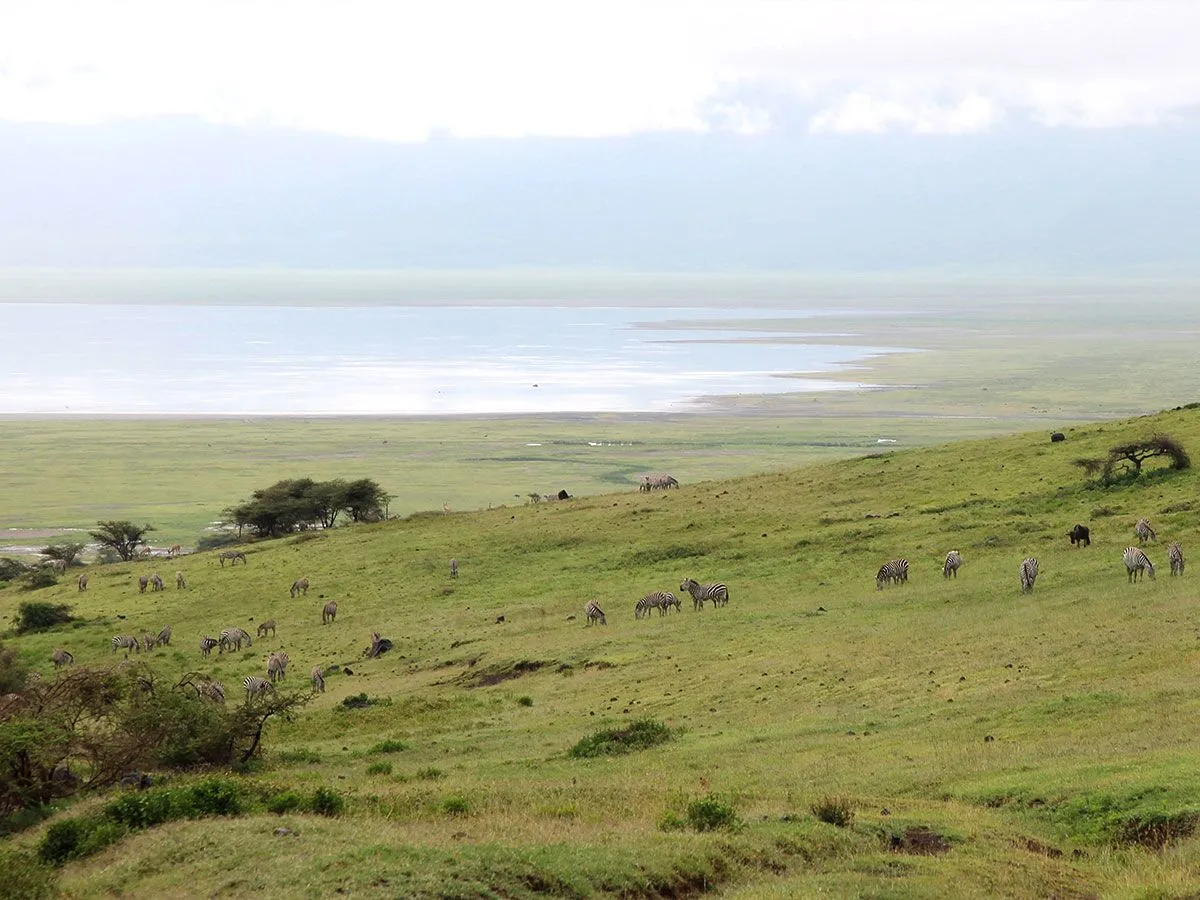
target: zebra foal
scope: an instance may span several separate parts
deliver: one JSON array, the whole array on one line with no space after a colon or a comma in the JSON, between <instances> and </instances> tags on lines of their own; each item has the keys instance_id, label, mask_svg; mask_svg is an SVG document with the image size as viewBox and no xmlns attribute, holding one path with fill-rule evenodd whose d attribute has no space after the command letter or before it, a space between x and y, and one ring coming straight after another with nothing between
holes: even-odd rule
<instances>
[{"instance_id":1,"label":"zebra foal","mask_svg":"<svg viewBox=\"0 0 1200 900\"><path fill-rule=\"evenodd\" d=\"M593 600L588 602L585 607L586 625L589 626L596 624L606 625L606 617L603 611L597 602Z\"/></svg>"},{"instance_id":2,"label":"zebra foal","mask_svg":"<svg viewBox=\"0 0 1200 900\"><path fill-rule=\"evenodd\" d=\"M1156 540L1156 534L1148 519L1144 517L1139 519L1135 525L1135 533L1140 540L1144 542L1154 540Z\"/></svg>"},{"instance_id":3,"label":"zebra foal","mask_svg":"<svg viewBox=\"0 0 1200 900\"><path fill-rule=\"evenodd\" d=\"M1181 542L1175 541L1169 545L1168 554L1172 576L1178 575L1182 576L1184 569L1184 558L1180 543Z\"/></svg>"},{"instance_id":4,"label":"zebra foal","mask_svg":"<svg viewBox=\"0 0 1200 900\"><path fill-rule=\"evenodd\" d=\"M330 600L324 606L322 612L322 624L329 624L333 623L336 617L338 606L336 601Z\"/></svg>"},{"instance_id":5,"label":"zebra foal","mask_svg":"<svg viewBox=\"0 0 1200 900\"><path fill-rule=\"evenodd\" d=\"M312 668L310 675L313 691L323 693L325 692L325 687L324 670L322 666L318 664Z\"/></svg>"}]
</instances>

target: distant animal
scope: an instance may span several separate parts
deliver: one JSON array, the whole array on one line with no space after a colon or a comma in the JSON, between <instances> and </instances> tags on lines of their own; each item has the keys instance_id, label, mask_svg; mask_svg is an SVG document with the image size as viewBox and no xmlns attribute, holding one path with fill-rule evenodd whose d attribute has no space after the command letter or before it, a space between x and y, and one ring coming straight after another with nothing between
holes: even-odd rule
<instances>
[{"instance_id":1,"label":"distant animal","mask_svg":"<svg viewBox=\"0 0 1200 900\"><path fill-rule=\"evenodd\" d=\"M586 625L589 626L596 624L607 625L606 617L603 611L597 602L593 600L587 603L585 607Z\"/></svg>"},{"instance_id":2,"label":"distant animal","mask_svg":"<svg viewBox=\"0 0 1200 900\"><path fill-rule=\"evenodd\" d=\"M276 629L276 622L273 618L260 623L257 627L257 634L256 636L260 638L265 637L268 631L269 630L274 637Z\"/></svg>"},{"instance_id":3,"label":"distant animal","mask_svg":"<svg viewBox=\"0 0 1200 900\"><path fill-rule=\"evenodd\" d=\"M365 655L370 658L376 658L389 650L393 649L393 642L390 640L381 636L379 632L372 632L370 645L365 652ZM345 674L351 674L347 668Z\"/></svg>"},{"instance_id":4,"label":"distant animal","mask_svg":"<svg viewBox=\"0 0 1200 900\"><path fill-rule=\"evenodd\" d=\"M168 550L168 558L172 558L177 556L181 554L181 545L176 544L171 546Z\"/></svg>"},{"instance_id":5,"label":"distant animal","mask_svg":"<svg viewBox=\"0 0 1200 900\"><path fill-rule=\"evenodd\" d=\"M957 572L962 563L961 556L958 550L950 550L946 557L943 568L943 574L944 578L957 577Z\"/></svg>"},{"instance_id":6,"label":"distant animal","mask_svg":"<svg viewBox=\"0 0 1200 900\"><path fill-rule=\"evenodd\" d=\"M52 559L47 562L46 565L58 574L64 574L67 568L67 561L62 559Z\"/></svg>"},{"instance_id":7,"label":"distant animal","mask_svg":"<svg viewBox=\"0 0 1200 900\"><path fill-rule=\"evenodd\" d=\"M223 684L219 681L202 681L197 686L198 695L202 698L211 700L215 702L224 703L226 702L225 690Z\"/></svg>"},{"instance_id":8,"label":"distant animal","mask_svg":"<svg viewBox=\"0 0 1200 900\"><path fill-rule=\"evenodd\" d=\"M70 665L74 663L74 657L69 651L57 648L52 651L51 660L56 669L66 665Z\"/></svg>"},{"instance_id":9,"label":"distant animal","mask_svg":"<svg viewBox=\"0 0 1200 900\"><path fill-rule=\"evenodd\" d=\"M236 565L239 560L244 564L247 562L245 553L240 551L224 551L219 554L219 562L223 568L226 561L230 561L232 565Z\"/></svg>"},{"instance_id":10,"label":"distant animal","mask_svg":"<svg viewBox=\"0 0 1200 900\"><path fill-rule=\"evenodd\" d=\"M121 776L119 782L119 786L123 788L131 788L139 791L148 789L152 786L153 780L151 776L147 774L139 772L130 772Z\"/></svg>"},{"instance_id":11,"label":"distant animal","mask_svg":"<svg viewBox=\"0 0 1200 900\"><path fill-rule=\"evenodd\" d=\"M718 582L702 584L690 578L685 578L680 585L680 591L687 591L693 597L694 610L703 608L704 601L712 601L714 608L727 605L729 598L729 593L726 585Z\"/></svg>"},{"instance_id":12,"label":"distant animal","mask_svg":"<svg viewBox=\"0 0 1200 900\"><path fill-rule=\"evenodd\" d=\"M187 587L186 580L183 571L176 571L175 577L177 589L183 589Z\"/></svg>"},{"instance_id":13,"label":"distant animal","mask_svg":"<svg viewBox=\"0 0 1200 900\"><path fill-rule=\"evenodd\" d=\"M307 577L296 579L293 583L290 590L291 597L294 598L302 594L306 596L309 585Z\"/></svg>"},{"instance_id":14,"label":"distant animal","mask_svg":"<svg viewBox=\"0 0 1200 900\"><path fill-rule=\"evenodd\" d=\"M287 653L283 651L279 651L269 655L267 663L267 672L269 679L273 682L284 679L286 675L286 668L290 661Z\"/></svg>"},{"instance_id":15,"label":"distant animal","mask_svg":"<svg viewBox=\"0 0 1200 900\"><path fill-rule=\"evenodd\" d=\"M558 500L565 500L570 499L570 495L565 489L561 489L557 495Z\"/></svg>"},{"instance_id":16,"label":"distant animal","mask_svg":"<svg viewBox=\"0 0 1200 900\"><path fill-rule=\"evenodd\" d=\"M1155 576L1155 569L1145 553L1138 547L1128 547L1123 554L1123 561L1127 570L1128 578L1130 583L1136 581L1146 573L1153 580Z\"/></svg>"},{"instance_id":17,"label":"distant animal","mask_svg":"<svg viewBox=\"0 0 1200 900\"><path fill-rule=\"evenodd\" d=\"M1180 543L1175 541L1168 546L1168 557L1170 564L1172 576L1178 575L1182 575L1184 571L1184 558Z\"/></svg>"},{"instance_id":18,"label":"distant animal","mask_svg":"<svg viewBox=\"0 0 1200 900\"><path fill-rule=\"evenodd\" d=\"M149 652L156 646L156 636L153 634L148 632L143 634L142 641L146 651Z\"/></svg>"},{"instance_id":19,"label":"distant animal","mask_svg":"<svg viewBox=\"0 0 1200 900\"><path fill-rule=\"evenodd\" d=\"M452 558L449 563L450 578L457 578L458 574L458 563L456 558Z\"/></svg>"},{"instance_id":20,"label":"distant animal","mask_svg":"<svg viewBox=\"0 0 1200 900\"><path fill-rule=\"evenodd\" d=\"M274 687L271 682L258 676L248 676L243 679L243 685L246 691L246 699L248 703L252 698L264 695L268 693L274 692Z\"/></svg>"},{"instance_id":21,"label":"distant animal","mask_svg":"<svg viewBox=\"0 0 1200 900\"><path fill-rule=\"evenodd\" d=\"M114 636L111 641L112 652L116 652L119 649L124 649L127 659L130 650L139 653L141 652L141 646L137 637L130 635Z\"/></svg>"},{"instance_id":22,"label":"distant animal","mask_svg":"<svg viewBox=\"0 0 1200 900\"><path fill-rule=\"evenodd\" d=\"M1081 548L1090 546L1090 532L1089 528L1081 524L1076 524L1067 535L1070 539L1072 545L1077 546Z\"/></svg>"},{"instance_id":23,"label":"distant animal","mask_svg":"<svg viewBox=\"0 0 1200 900\"><path fill-rule=\"evenodd\" d=\"M640 619L648 615L652 609L658 609L660 617L666 614L665 605L674 605L678 602L674 595L670 592L654 591L639 599L635 605L635 619Z\"/></svg>"},{"instance_id":24,"label":"distant animal","mask_svg":"<svg viewBox=\"0 0 1200 900\"><path fill-rule=\"evenodd\" d=\"M1022 593L1028 593L1033 591L1035 582L1039 573L1039 567L1037 559L1032 557L1028 557L1022 561L1019 571L1021 587Z\"/></svg>"},{"instance_id":25,"label":"distant animal","mask_svg":"<svg viewBox=\"0 0 1200 900\"><path fill-rule=\"evenodd\" d=\"M1060 432L1052 432L1050 438L1053 443L1062 442L1066 440L1065 434Z\"/></svg>"},{"instance_id":26,"label":"distant animal","mask_svg":"<svg viewBox=\"0 0 1200 900\"><path fill-rule=\"evenodd\" d=\"M318 664L313 667L310 674L313 691L324 693L325 689L324 670L322 666Z\"/></svg>"},{"instance_id":27,"label":"distant animal","mask_svg":"<svg viewBox=\"0 0 1200 900\"><path fill-rule=\"evenodd\" d=\"M338 609L338 605L336 601L330 600L324 605L322 613L322 624L329 624L334 622Z\"/></svg>"},{"instance_id":28,"label":"distant animal","mask_svg":"<svg viewBox=\"0 0 1200 900\"><path fill-rule=\"evenodd\" d=\"M899 558L890 561L881 566L876 575L877 590L882 590L885 583L901 584L907 582L908 574L908 562L906 558Z\"/></svg>"},{"instance_id":29,"label":"distant animal","mask_svg":"<svg viewBox=\"0 0 1200 900\"><path fill-rule=\"evenodd\" d=\"M1139 519L1135 525L1135 533L1141 541L1145 541L1156 540L1156 535L1147 518L1144 517Z\"/></svg>"},{"instance_id":30,"label":"distant animal","mask_svg":"<svg viewBox=\"0 0 1200 900\"><path fill-rule=\"evenodd\" d=\"M681 602L675 594L668 592L667 596L663 598L660 608L660 614L665 615L670 611L672 607L678 612L681 611Z\"/></svg>"},{"instance_id":31,"label":"distant animal","mask_svg":"<svg viewBox=\"0 0 1200 900\"><path fill-rule=\"evenodd\" d=\"M203 656L209 656L213 648L218 647L220 643L219 639L209 636L205 636L201 638L200 645L201 651Z\"/></svg>"},{"instance_id":32,"label":"distant animal","mask_svg":"<svg viewBox=\"0 0 1200 900\"><path fill-rule=\"evenodd\" d=\"M639 487L639 491L645 492L649 492L654 490L675 488L679 487L679 482L672 476L668 474L648 474L640 477Z\"/></svg>"},{"instance_id":33,"label":"distant animal","mask_svg":"<svg viewBox=\"0 0 1200 900\"><path fill-rule=\"evenodd\" d=\"M163 627L157 636L156 641L159 646L169 646L172 635L172 626L168 624Z\"/></svg>"},{"instance_id":34,"label":"distant animal","mask_svg":"<svg viewBox=\"0 0 1200 900\"><path fill-rule=\"evenodd\" d=\"M164 588L164 584L162 579L156 572L150 576L150 583L152 591L162 591Z\"/></svg>"},{"instance_id":35,"label":"distant animal","mask_svg":"<svg viewBox=\"0 0 1200 900\"><path fill-rule=\"evenodd\" d=\"M144 576L139 576L138 581L139 593L144 593L148 587L149 581L148 576L142 575Z\"/></svg>"},{"instance_id":36,"label":"distant animal","mask_svg":"<svg viewBox=\"0 0 1200 900\"><path fill-rule=\"evenodd\" d=\"M220 634L219 642L220 652L224 653L226 649L235 649L240 652L242 643L245 642L248 646L252 646L252 641L248 633L239 627L236 627L224 630Z\"/></svg>"},{"instance_id":37,"label":"distant animal","mask_svg":"<svg viewBox=\"0 0 1200 900\"><path fill-rule=\"evenodd\" d=\"M77 582L79 591L83 591L87 590L89 577L85 572L79 575Z\"/></svg>"}]
</instances>

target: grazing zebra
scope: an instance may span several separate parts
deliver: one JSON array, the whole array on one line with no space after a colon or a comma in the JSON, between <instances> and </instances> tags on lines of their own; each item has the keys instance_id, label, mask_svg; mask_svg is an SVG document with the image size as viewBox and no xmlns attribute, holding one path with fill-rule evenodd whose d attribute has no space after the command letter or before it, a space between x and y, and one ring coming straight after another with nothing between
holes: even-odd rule
<instances>
[{"instance_id":1,"label":"grazing zebra","mask_svg":"<svg viewBox=\"0 0 1200 900\"><path fill-rule=\"evenodd\" d=\"M338 609L338 605L336 601L330 600L324 605L322 613L322 624L330 624L334 622Z\"/></svg>"},{"instance_id":2,"label":"grazing zebra","mask_svg":"<svg viewBox=\"0 0 1200 900\"><path fill-rule=\"evenodd\" d=\"M144 575L138 577L138 581L139 593L144 593L148 586L149 582L149 578Z\"/></svg>"},{"instance_id":3,"label":"grazing zebra","mask_svg":"<svg viewBox=\"0 0 1200 900\"><path fill-rule=\"evenodd\" d=\"M1180 543L1175 541L1169 545L1168 554L1171 570L1171 575L1182 575L1184 571L1184 558Z\"/></svg>"},{"instance_id":4,"label":"grazing zebra","mask_svg":"<svg viewBox=\"0 0 1200 900\"><path fill-rule=\"evenodd\" d=\"M1135 525L1135 533L1142 542L1156 540L1156 535L1147 518L1144 517L1139 519Z\"/></svg>"},{"instance_id":5,"label":"grazing zebra","mask_svg":"<svg viewBox=\"0 0 1200 900\"><path fill-rule=\"evenodd\" d=\"M664 597L660 608L661 614L666 615L673 607L677 612L681 611L681 603L678 597L672 593L668 593L667 597Z\"/></svg>"},{"instance_id":6,"label":"grazing zebra","mask_svg":"<svg viewBox=\"0 0 1200 900\"><path fill-rule=\"evenodd\" d=\"M219 646L220 642L218 639L210 636L205 636L201 638L200 645L201 651L203 656L209 656L213 648Z\"/></svg>"},{"instance_id":7,"label":"grazing zebra","mask_svg":"<svg viewBox=\"0 0 1200 900\"><path fill-rule=\"evenodd\" d=\"M602 625L606 625L606 617L603 611L597 602L593 600L587 603L585 607L586 625L589 626L598 623Z\"/></svg>"},{"instance_id":8,"label":"grazing zebra","mask_svg":"<svg viewBox=\"0 0 1200 900\"><path fill-rule=\"evenodd\" d=\"M116 652L119 649L124 649L127 659L130 650L139 653L141 652L141 646L137 637L130 635L114 636L111 640L112 652Z\"/></svg>"},{"instance_id":9,"label":"grazing zebra","mask_svg":"<svg viewBox=\"0 0 1200 900\"><path fill-rule=\"evenodd\" d=\"M248 633L239 627L234 627L221 632L219 640L220 652L224 652L232 644L234 649L240 651L243 640L248 646L252 646L252 641Z\"/></svg>"},{"instance_id":10,"label":"grazing zebra","mask_svg":"<svg viewBox=\"0 0 1200 900\"><path fill-rule=\"evenodd\" d=\"M890 561L881 566L876 576L877 590L882 590L885 583L901 584L907 582L908 574L908 561L904 557Z\"/></svg>"},{"instance_id":11,"label":"grazing zebra","mask_svg":"<svg viewBox=\"0 0 1200 900\"><path fill-rule=\"evenodd\" d=\"M87 590L88 582L88 574L84 573L79 575L77 583L79 592Z\"/></svg>"},{"instance_id":12,"label":"grazing zebra","mask_svg":"<svg viewBox=\"0 0 1200 900\"><path fill-rule=\"evenodd\" d=\"M313 667L310 674L313 691L324 693L325 687L324 670L322 666L318 664Z\"/></svg>"},{"instance_id":13,"label":"grazing zebra","mask_svg":"<svg viewBox=\"0 0 1200 900\"><path fill-rule=\"evenodd\" d=\"M1036 558L1030 557L1022 561L1019 572L1022 592L1028 593L1033 591L1035 582L1039 573L1039 566Z\"/></svg>"},{"instance_id":14,"label":"grazing zebra","mask_svg":"<svg viewBox=\"0 0 1200 900\"><path fill-rule=\"evenodd\" d=\"M276 627L276 622L274 619L270 619L259 624L257 628L257 637L261 638L266 636L267 631L270 631L273 637L275 635Z\"/></svg>"},{"instance_id":15,"label":"grazing zebra","mask_svg":"<svg viewBox=\"0 0 1200 900\"><path fill-rule=\"evenodd\" d=\"M284 679L286 675L286 668L290 661L287 653L283 651L279 651L269 655L267 663L267 672L269 679L273 682Z\"/></svg>"},{"instance_id":16,"label":"grazing zebra","mask_svg":"<svg viewBox=\"0 0 1200 900\"><path fill-rule=\"evenodd\" d=\"M962 563L961 556L958 550L950 550L946 557L943 568L943 574L944 578L957 577L957 572Z\"/></svg>"},{"instance_id":17,"label":"grazing zebra","mask_svg":"<svg viewBox=\"0 0 1200 900\"><path fill-rule=\"evenodd\" d=\"M1123 554L1123 560L1127 570L1129 582L1134 582L1141 576L1148 573L1152 581L1155 577L1155 568L1146 555L1139 547L1128 547Z\"/></svg>"},{"instance_id":18,"label":"grazing zebra","mask_svg":"<svg viewBox=\"0 0 1200 900\"><path fill-rule=\"evenodd\" d=\"M172 558L177 556L181 554L181 545L175 544L170 547L167 554L168 558Z\"/></svg>"},{"instance_id":19,"label":"grazing zebra","mask_svg":"<svg viewBox=\"0 0 1200 900\"><path fill-rule=\"evenodd\" d=\"M74 659L73 654L66 650L57 648L52 651L51 658L53 665L57 668L74 663Z\"/></svg>"},{"instance_id":20,"label":"grazing zebra","mask_svg":"<svg viewBox=\"0 0 1200 900\"><path fill-rule=\"evenodd\" d=\"M146 651L148 653L153 649L156 644L156 636L148 632L143 634L142 641Z\"/></svg>"},{"instance_id":21,"label":"grazing zebra","mask_svg":"<svg viewBox=\"0 0 1200 900\"><path fill-rule=\"evenodd\" d=\"M660 489L669 489L673 487L678 488L680 483L672 476L668 474L650 474L640 476L639 491L644 492L648 492Z\"/></svg>"},{"instance_id":22,"label":"grazing zebra","mask_svg":"<svg viewBox=\"0 0 1200 900\"><path fill-rule=\"evenodd\" d=\"M680 590L688 592L692 596L694 604L694 610L702 609L705 600L711 600L714 607L727 605L729 598L729 593L727 587L724 583L716 582L702 585L693 579L687 577L680 585Z\"/></svg>"},{"instance_id":23,"label":"grazing zebra","mask_svg":"<svg viewBox=\"0 0 1200 900\"><path fill-rule=\"evenodd\" d=\"M655 591L641 598L635 606L635 618L639 619L649 615L651 609L658 609L660 617L666 614L666 606L671 605L677 605L679 601L671 592Z\"/></svg>"},{"instance_id":24,"label":"grazing zebra","mask_svg":"<svg viewBox=\"0 0 1200 900\"><path fill-rule=\"evenodd\" d=\"M172 635L172 626L168 624L161 629L156 639L157 644L160 646L169 646Z\"/></svg>"},{"instance_id":25,"label":"grazing zebra","mask_svg":"<svg viewBox=\"0 0 1200 900\"><path fill-rule=\"evenodd\" d=\"M156 572L150 576L150 582L152 591L162 591L164 588L164 583L161 577Z\"/></svg>"},{"instance_id":26,"label":"grazing zebra","mask_svg":"<svg viewBox=\"0 0 1200 900\"><path fill-rule=\"evenodd\" d=\"M239 560L244 564L247 562L245 553L240 551L224 551L219 554L219 560L222 567L224 567L226 560L230 561L232 565L236 565Z\"/></svg>"},{"instance_id":27,"label":"grazing zebra","mask_svg":"<svg viewBox=\"0 0 1200 900\"><path fill-rule=\"evenodd\" d=\"M258 676L248 676L243 679L243 684L246 691L246 698L248 703L254 697L261 696L274 691L274 687L271 682Z\"/></svg>"},{"instance_id":28,"label":"grazing zebra","mask_svg":"<svg viewBox=\"0 0 1200 900\"><path fill-rule=\"evenodd\" d=\"M197 687L198 695L203 699L211 700L222 704L226 702L225 690L223 684L219 681L201 681Z\"/></svg>"},{"instance_id":29,"label":"grazing zebra","mask_svg":"<svg viewBox=\"0 0 1200 900\"><path fill-rule=\"evenodd\" d=\"M183 589L187 587L186 580L183 571L177 571L175 574L177 589Z\"/></svg>"},{"instance_id":30,"label":"grazing zebra","mask_svg":"<svg viewBox=\"0 0 1200 900\"><path fill-rule=\"evenodd\" d=\"M456 558L452 558L449 563L450 577L453 578L457 578L458 574L458 563Z\"/></svg>"},{"instance_id":31,"label":"grazing zebra","mask_svg":"<svg viewBox=\"0 0 1200 900\"><path fill-rule=\"evenodd\" d=\"M307 578L299 578L294 581L290 590L291 597L294 598L302 594L306 596L309 586L309 582Z\"/></svg>"}]
</instances>

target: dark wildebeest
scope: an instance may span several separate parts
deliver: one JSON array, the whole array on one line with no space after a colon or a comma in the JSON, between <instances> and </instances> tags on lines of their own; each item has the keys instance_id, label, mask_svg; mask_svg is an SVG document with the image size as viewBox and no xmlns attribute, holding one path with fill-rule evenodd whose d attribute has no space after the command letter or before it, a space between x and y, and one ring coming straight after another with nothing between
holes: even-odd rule
<instances>
[{"instance_id":1,"label":"dark wildebeest","mask_svg":"<svg viewBox=\"0 0 1200 900\"><path fill-rule=\"evenodd\" d=\"M1090 546L1090 533L1089 528L1077 523L1067 535L1070 539L1071 543L1080 547L1085 547Z\"/></svg>"},{"instance_id":2,"label":"dark wildebeest","mask_svg":"<svg viewBox=\"0 0 1200 900\"><path fill-rule=\"evenodd\" d=\"M1060 432L1053 432L1051 435L1051 441L1055 443L1062 442L1066 440L1065 434Z\"/></svg>"}]
</instances>

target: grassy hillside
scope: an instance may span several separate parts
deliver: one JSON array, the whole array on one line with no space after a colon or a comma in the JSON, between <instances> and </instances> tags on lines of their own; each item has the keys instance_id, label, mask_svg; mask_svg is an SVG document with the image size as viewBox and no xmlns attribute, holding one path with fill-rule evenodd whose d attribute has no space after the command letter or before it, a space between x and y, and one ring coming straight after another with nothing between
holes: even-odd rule
<instances>
[{"instance_id":1,"label":"grassy hillside","mask_svg":"<svg viewBox=\"0 0 1200 900\"><path fill-rule=\"evenodd\" d=\"M1072 460L1160 430L1200 449L1200 412L1188 410L1070 430L1066 444L1049 444L1044 432L881 455L643 495L632 491L553 504L427 516L247 547L248 565L220 568L214 555L184 556L188 590L138 595L135 581L147 564L95 568L86 594L64 584L34 594L0 590L0 614L29 597L73 604L81 625L9 640L50 676L49 651L66 646L81 664L111 663L110 636L174 625L175 643L150 655L164 676L199 669L224 680L235 703L241 676L262 673L266 652L287 648L296 687L314 662L349 664L293 723L271 728L263 766L245 778L258 785L334 788L349 799L342 817L256 814L225 820L180 821L136 834L61 873L68 896L459 897L691 896L710 890L739 900L801 896L945 897L1194 897L1200 838L1188 835L1200 817L1200 624L1193 573L1171 579L1164 547L1175 538L1197 552L1197 474L1150 472L1134 485L1090 487ZM581 738L647 716L674 729L670 742L621 757L576 760L567 753ZM683 576L729 583L729 606L634 619L634 602L649 590L677 590ZM199 636L275 617L279 633L240 653L201 660ZM1139 515L1152 520L1160 539L1147 547L1160 577L1131 586L1120 559ZM741 824L731 831L662 828L704 809L733 808ZM845 829L818 820L811 808L825 797L849 799L855 820ZM875 590L879 564L903 554L912 566L908 584ZM1043 570L1032 595L1019 592L1017 565L1032 553ZM395 650L373 661L360 657L373 630L395 641ZM1074 550L1064 535L1076 521L1091 525L1093 546ZM957 580L943 581L940 562L955 547L965 559ZM608 625L585 627L582 608L592 598L606 609ZM287 587L301 574L313 583L307 598L290 599ZM321 625L320 606L331 597L341 605L335 624ZM347 710L342 700L365 693L378 704ZM37 844L38 828L14 838L18 846Z\"/></svg>"}]
</instances>

